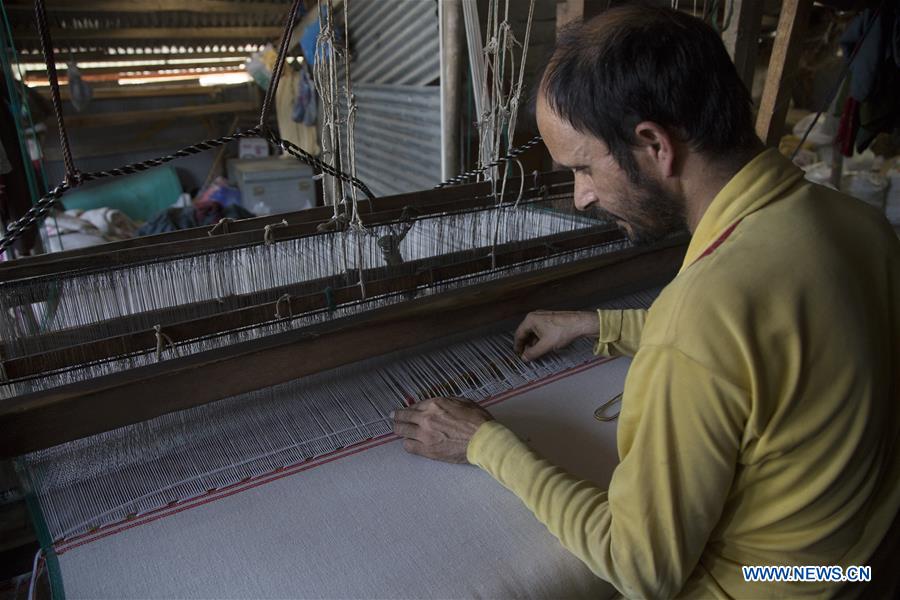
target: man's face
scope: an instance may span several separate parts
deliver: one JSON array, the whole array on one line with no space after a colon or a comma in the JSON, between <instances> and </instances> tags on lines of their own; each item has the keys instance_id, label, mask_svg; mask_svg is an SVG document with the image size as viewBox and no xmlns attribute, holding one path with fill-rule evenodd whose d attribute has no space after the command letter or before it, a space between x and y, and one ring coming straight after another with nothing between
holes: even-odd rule
<instances>
[{"instance_id":1,"label":"man's face","mask_svg":"<svg viewBox=\"0 0 900 600\"><path fill-rule=\"evenodd\" d=\"M539 97L537 105L537 122L542 137L554 160L564 168L572 169L574 176L574 202L577 209L599 208L608 213L634 243L649 243L685 227L685 211L683 199L678 198L666 191L656 178L640 171L634 181L614 158L605 143L593 136L579 132L566 121L557 116L547 105L543 97Z\"/></svg>"}]
</instances>

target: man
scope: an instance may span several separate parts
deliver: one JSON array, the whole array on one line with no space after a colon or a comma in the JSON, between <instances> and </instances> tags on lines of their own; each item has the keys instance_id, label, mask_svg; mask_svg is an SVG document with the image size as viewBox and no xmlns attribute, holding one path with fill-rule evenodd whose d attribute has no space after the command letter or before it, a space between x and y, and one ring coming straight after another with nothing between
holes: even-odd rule
<instances>
[{"instance_id":1,"label":"man","mask_svg":"<svg viewBox=\"0 0 900 600\"><path fill-rule=\"evenodd\" d=\"M717 35L700 21L672 10L618 7L562 35L540 84L536 108L539 128L554 159L574 171L576 207L606 209L633 240L652 240L686 225L693 235L682 268L648 312L531 313L516 332L516 350L529 360L582 336L598 337L598 352L635 354L626 381L617 432L620 461L607 491L578 480L544 460L476 405L457 399L430 400L395 414L395 428L408 450L434 459L477 464L516 494L569 550L628 597L740 597L861 594L870 589L859 583L745 582L741 565L873 565L873 585L886 589L896 576L889 566L897 536L887 534L900 506L900 254L900 244L882 216L856 200L804 180L802 172L774 149L765 149L753 133L750 101Z\"/></svg>"}]
</instances>

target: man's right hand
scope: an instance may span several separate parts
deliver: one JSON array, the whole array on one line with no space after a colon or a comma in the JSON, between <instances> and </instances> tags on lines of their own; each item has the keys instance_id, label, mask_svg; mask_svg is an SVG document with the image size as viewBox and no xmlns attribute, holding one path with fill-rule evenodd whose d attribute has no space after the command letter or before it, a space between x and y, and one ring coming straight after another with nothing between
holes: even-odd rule
<instances>
[{"instance_id":1,"label":"man's right hand","mask_svg":"<svg viewBox=\"0 0 900 600\"><path fill-rule=\"evenodd\" d=\"M524 361L530 361L538 358L551 350L558 350L567 346L579 337L597 337L600 333L597 313L593 311L535 311L528 314L515 332L514 350Z\"/></svg>"}]
</instances>

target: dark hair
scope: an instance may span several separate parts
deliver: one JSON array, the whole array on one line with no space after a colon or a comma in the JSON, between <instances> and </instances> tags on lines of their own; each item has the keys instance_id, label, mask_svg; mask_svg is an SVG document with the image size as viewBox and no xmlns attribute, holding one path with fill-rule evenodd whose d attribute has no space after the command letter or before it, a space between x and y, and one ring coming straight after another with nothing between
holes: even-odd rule
<instances>
[{"instance_id":1,"label":"dark hair","mask_svg":"<svg viewBox=\"0 0 900 600\"><path fill-rule=\"evenodd\" d=\"M672 9L637 5L614 7L589 21L564 28L544 72L539 91L553 111L580 132L592 134L608 145L613 156L632 179L637 178L638 168L631 150L635 143L634 128L642 121L652 121L664 127L695 150L710 156L725 157L754 146L758 141L753 127L750 96L717 34L701 20Z\"/></svg>"}]
</instances>

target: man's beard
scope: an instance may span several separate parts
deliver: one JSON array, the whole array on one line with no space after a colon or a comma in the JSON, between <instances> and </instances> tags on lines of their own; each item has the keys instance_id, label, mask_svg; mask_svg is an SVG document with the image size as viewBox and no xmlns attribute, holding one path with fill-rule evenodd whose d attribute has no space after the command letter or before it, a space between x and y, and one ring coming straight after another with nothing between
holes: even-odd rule
<instances>
[{"instance_id":1,"label":"man's beard","mask_svg":"<svg viewBox=\"0 0 900 600\"><path fill-rule=\"evenodd\" d=\"M655 180L640 173L632 181L632 186L623 195L621 218L629 225L628 229L619 225L633 244L642 245L651 244L673 233L686 229L686 219L684 203L678 198L670 194Z\"/></svg>"}]
</instances>

